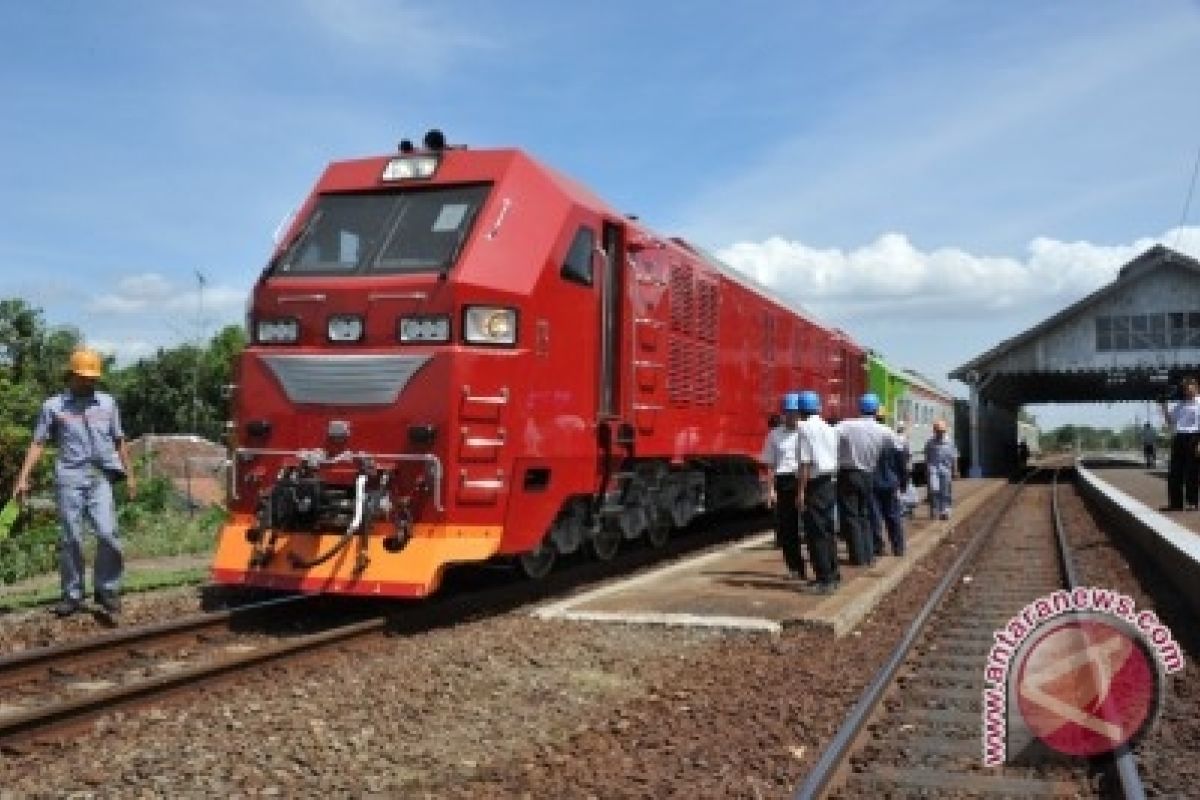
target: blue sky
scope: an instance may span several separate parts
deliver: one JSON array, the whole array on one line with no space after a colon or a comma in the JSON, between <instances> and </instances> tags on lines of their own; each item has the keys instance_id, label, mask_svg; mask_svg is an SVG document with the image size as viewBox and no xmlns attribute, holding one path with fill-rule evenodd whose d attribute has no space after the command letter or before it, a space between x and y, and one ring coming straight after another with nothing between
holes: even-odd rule
<instances>
[{"instance_id":1,"label":"blue sky","mask_svg":"<svg viewBox=\"0 0 1200 800\"><path fill-rule=\"evenodd\" d=\"M1200 3L1189 0L984 3L955 0L836 3L790 2L381 2L20 2L0 1L0 102L0 296L21 295L42 306L53 323L78 325L95 342L127 359L196 334L195 270L207 275L205 326L240 320L246 292L271 248L271 236L328 160L383 152L435 125L471 146L514 145L527 149L663 231L694 239L897 360L937 376L1111 279L1120 264L1157 240L1200 255L1200 197L1176 231L1200 137Z\"/></svg>"}]
</instances>

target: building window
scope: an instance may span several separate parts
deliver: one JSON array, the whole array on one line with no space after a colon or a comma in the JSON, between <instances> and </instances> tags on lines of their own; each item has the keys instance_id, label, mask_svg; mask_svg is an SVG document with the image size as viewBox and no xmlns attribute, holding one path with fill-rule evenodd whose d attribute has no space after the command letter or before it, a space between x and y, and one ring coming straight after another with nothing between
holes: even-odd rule
<instances>
[{"instance_id":1,"label":"building window","mask_svg":"<svg viewBox=\"0 0 1200 800\"><path fill-rule=\"evenodd\" d=\"M1169 348L1191 348L1200 349L1200 312L1172 312L1164 314L1100 316L1095 318L1096 332L1096 348L1098 352L1137 351L1158 350Z\"/></svg>"},{"instance_id":2,"label":"building window","mask_svg":"<svg viewBox=\"0 0 1200 800\"><path fill-rule=\"evenodd\" d=\"M1149 315L1149 349L1163 349L1167 346L1166 327L1166 315L1162 314Z\"/></svg>"},{"instance_id":3,"label":"building window","mask_svg":"<svg viewBox=\"0 0 1200 800\"><path fill-rule=\"evenodd\" d=\"M1112 331L1111 318L1106 316L1096 317L1097 344L1096 347L1099 352L1107 352L1112 350Z\"/></svg>"},{"instance_id":4,"label":"building window","mask_svg":"<svg viewBox=\"0 0 1200 800\"><path fill-rule=\"evenodd\" d=\"M1168 343L1170 347L1183 347L1187 345L1188 337L1187 333L1186 314L1179 312L1173 312L1168 315L1169 327Z\"/></svg>"}]
</instances>

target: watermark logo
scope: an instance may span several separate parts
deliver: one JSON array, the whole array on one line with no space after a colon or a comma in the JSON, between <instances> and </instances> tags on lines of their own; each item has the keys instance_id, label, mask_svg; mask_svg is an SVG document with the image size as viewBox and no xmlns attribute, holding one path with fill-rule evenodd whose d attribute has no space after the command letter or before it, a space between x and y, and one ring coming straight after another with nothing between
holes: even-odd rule
<instances>
[{"instance_id":1,"label":"watermark logo","mask_svg":"<svg viewBox=\"0 0 1200 800\"><path fill-rule=\"evenodd\" d=\"M1071 756L1087 757L1107 754L1134 742L1154 724L1161 701L1163 676L1183 668L1183 656L1169 629L1150 610L1138 610L1132 598L1107 589L1077 588L1036 599L994 634L985 669L983 701L983 764L992 767L1050 751Z\"/></svg>"}]
</instances>

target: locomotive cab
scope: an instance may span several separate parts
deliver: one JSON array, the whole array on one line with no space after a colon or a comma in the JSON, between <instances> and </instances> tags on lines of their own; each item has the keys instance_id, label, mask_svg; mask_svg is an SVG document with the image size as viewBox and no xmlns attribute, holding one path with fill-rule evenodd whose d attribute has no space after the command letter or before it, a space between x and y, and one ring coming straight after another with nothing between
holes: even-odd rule
<instances>
[{"instance_id":1,"label":"locomotive cab","mask_svg":"<svg viewBox=\"0 0 1200 800\"><path fill-rule=\"evenodd\" d=\"M579 324L595 311L592 269L602 250L595 241L579 253L572 226L581 214L571 186L516 151L402 148L400 155L333 164L327 169L256 284L248 313L252 341L240 361L232 427L231 518L222 533L213 576L219 582L311 591L418 596L434 591L446 565L532 551L560 509L556 491L569 484L594 493L595 389L580 391L598 354L578 351L595 338ZM561 280L564 258L579 269L573 282ZM522 523L513 524L509 510L514 500L523 501ZM551 336L564 338L550 359Z\"/></svg>"}]
</instances>

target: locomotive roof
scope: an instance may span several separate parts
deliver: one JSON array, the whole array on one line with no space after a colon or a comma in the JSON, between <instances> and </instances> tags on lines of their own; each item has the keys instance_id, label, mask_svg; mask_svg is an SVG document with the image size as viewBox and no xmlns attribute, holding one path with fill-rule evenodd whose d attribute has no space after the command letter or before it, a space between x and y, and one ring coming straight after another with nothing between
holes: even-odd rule
<instances>
[{"instance_id":1,"label":"locomotive roof","mask_svg":"<svg viewBox=\"0 0 1200 800\"><path fill-rule=\"evenodd\" d=\"M464 156L477 157L487 165L486 170L500 175L515 161L522 161L540 172L565 195L574 201L610 216L625 220L626 225L650 238L658 238L652 230L634 218L619 211L586 186L519 148L493 148L473 150L453 146L444 151L445 167ZM679 237L670 237L666 243L699 258L711 268L739 286L823 329L861 348L849 335L817 317L805 309L784 299L751 277L724 262L707 250ZM359 159L344 160L331 163L322 179L323 184L335 172L346 176L347 180L361 180L365 175L380 175L383 165L395 155L386 155ZM335 184L342 182L335 179L328 182Z\"/></svg>"}]
</instances>

